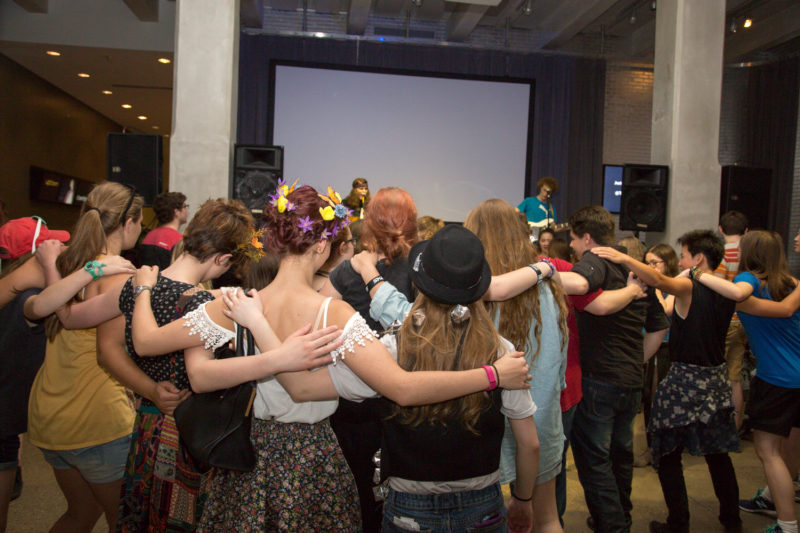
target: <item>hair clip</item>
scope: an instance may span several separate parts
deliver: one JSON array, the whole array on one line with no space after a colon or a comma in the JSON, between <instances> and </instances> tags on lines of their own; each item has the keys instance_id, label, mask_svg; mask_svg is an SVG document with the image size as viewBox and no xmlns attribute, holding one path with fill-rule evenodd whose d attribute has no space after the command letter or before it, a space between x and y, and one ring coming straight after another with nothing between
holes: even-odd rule
<instances>
[{"instance_id":1,"label":"hair clip","mask_svg":"<svg viewBox=\"0 0 800 533\"><path fill-rule=\"evenodd\" d=\"M260 239L266 231L266 227L260 229L251 231L246 241L237 245L236 251L245 255L250 259L254 261L257 261L266 256L266 254L263 248L263 244Z\"/></svg>"},{"instance_id":2,"label":"hair clip","mask_svg":"<svg viewBox=\"0 0 800 533\"><path fill-rule=\"evenodd\" d=\"M464 322L470 318L470 311L468 307L458 304L451 309L450 313L450 317L454 324L460 324Z\"/></svg>"},{"instance_id":3,"label":"hair clip","mask_svg":"<svg viewBox=\"0 0 800 533\"><path fill-rule=\"evenodd\" d=\"M412 315L412 324L417 328L422 327L426 317L423 311L416 310Z\"/></svg>"}]
</instances>

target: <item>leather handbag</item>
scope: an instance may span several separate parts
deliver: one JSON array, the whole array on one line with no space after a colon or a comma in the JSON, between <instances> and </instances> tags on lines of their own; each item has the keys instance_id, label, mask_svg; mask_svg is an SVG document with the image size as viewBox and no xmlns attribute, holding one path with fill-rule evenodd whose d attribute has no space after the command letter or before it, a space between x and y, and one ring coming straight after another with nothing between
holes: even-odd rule
<instances>
[{"instance_id":1,"label":"leather handbag","mask_svg":"<svg viewBox=\"0 0 800 533\"><path fill-rule=\"evenodd\" d=\"M211 392L193 394L174 409L174 416L183 450L189 454L199 472L204 473L212 467L237 471L252 471L255 466L256 458L250 438L252 404L255 396L256 382L250 381L230 388ZM235 356L246 356L254 353L254 343L252 333L244 327L237 325ZM218 350L218 359L233 355L231 350L226 347Z\"/></svg>"}]
</instances>

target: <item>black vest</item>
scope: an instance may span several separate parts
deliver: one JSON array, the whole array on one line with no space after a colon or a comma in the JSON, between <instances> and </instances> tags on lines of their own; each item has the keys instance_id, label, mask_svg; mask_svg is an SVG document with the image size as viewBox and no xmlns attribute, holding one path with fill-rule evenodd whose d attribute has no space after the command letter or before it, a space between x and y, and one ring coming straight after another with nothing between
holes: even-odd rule
<instances>
[{"instance_id":1,"label":"black vest","mask_svg":"<svg viewBox=\"0 0 800 533\"><path fill-rule=\"evenodd\" d=\"M394 403L382 399L383 412L383 438L381 448L381 474L383 479L392 476L415 481L451 481L488 475L499 468L500 449L504 430L504 415L499 411L502 404L501 389L490 392L492 401L490 407L480 414L476 427L480 435L471 434L456 417L446 421L446 425L439 423L433 425L425 423L413 428L400 422L398 417L390 417L394 412Z\"/></svg>"}]
</instances>

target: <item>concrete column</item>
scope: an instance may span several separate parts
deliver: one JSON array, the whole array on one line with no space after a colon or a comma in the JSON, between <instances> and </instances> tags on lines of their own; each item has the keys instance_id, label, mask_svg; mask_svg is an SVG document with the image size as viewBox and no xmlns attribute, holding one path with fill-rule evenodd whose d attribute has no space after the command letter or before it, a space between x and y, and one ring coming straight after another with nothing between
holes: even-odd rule
<instances>
[{"instance_id":1,"label":"concrete column","mask_svg":"<svg viewBox=\"0 0 800 533\"><path fill-rule=\"evenodd\" d=\"M657 8L652 122L651 159L652 164L670 165L670 173L666 229L664 233L647 232L647 244L665 242L674 245L677 238L686 231L699 228L714 229L718 226L720 183L720 168L718 157L725 18L725 0L659 0Z\"/></svg>"},{"instance_id":2,"label":"concrete column","mask_svg":"<svg viewBox=\"0 0 800 533\"><path fill-rule=\"evenodd\" d=\"M175 37L175 58L172 132L170 141L169 190L185 193L192 215L207 198L228 197L233 141L235 137L238 82L239 15L239 0L182 0L177 2Z\"/></svg>"}]
</instances>

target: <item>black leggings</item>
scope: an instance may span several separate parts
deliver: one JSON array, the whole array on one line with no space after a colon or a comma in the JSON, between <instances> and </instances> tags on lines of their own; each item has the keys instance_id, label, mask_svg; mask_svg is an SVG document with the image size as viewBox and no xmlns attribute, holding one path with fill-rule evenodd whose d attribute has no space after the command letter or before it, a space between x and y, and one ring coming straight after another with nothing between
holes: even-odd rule
<instances>
[{"instance_id":1,"label":"black leggings","mask_svg":"<svg viewBox=\"0 0 800 533\"><path fill-rule=\"evenodd\" d=\"M20 440L18 435L9 435L11 436L0 437L0 464L18 462L18 453L20 446Z\"/></svg>"},{"instance_id":2,"label":"black leggings","mask_svg":"<svg viewBox=\"0 0 800 533\"><path fill-rule=\"evenodd\" d=\"M688 500L682 467L681 457L682 447L660 458L658 474L669 513L667 521L671 531L689 531L689 513ZM734 526L741 523L738 505L739 491L734 469L728 453L719 453L704 455L710 473L715 493L720 503L720 513L718 517L723 526Z\"/></svg>"}]
</instances>

